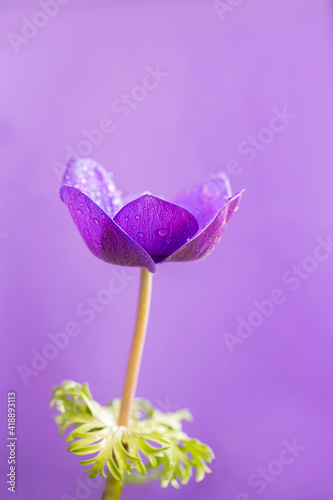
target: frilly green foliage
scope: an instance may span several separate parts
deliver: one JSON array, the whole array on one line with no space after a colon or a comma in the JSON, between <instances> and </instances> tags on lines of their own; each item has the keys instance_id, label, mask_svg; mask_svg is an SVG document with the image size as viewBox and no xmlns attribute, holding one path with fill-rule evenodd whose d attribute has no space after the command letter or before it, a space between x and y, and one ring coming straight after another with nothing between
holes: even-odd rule
<instances>
[{"instance_id":1,"label":"frilly green foliage","mask_svg":"<svg viewBox=\"0 0 333 500\"><path fill-rule=\"evenodd\" d=\"M163 487L171 485L178 488L180 484L186 484L195 472L196 481L201 481L207 473L211 472L207 464L214 459L213 451L206 445L195 439L192 439L182 431L182 421L189 421L193 418L187 410L164 413L154 408L147 400L135 399L132 421L129 429L116 425L120 408L120 400L112 400L105 408L93 400L87 384L81 385L71 381L64 381L61 386L54 388L51 406L55 405L59 413L56 418L61 434L67 429L71 428L65 442L71 443L67 450L77 455L95 455L79 463L89 467L87 471L90 477L96 477L98 473L105 477L108 471L117 481L139 482L159 478ZM141 474L142 480L138 480Z\"/></svg>"}]
</instances>

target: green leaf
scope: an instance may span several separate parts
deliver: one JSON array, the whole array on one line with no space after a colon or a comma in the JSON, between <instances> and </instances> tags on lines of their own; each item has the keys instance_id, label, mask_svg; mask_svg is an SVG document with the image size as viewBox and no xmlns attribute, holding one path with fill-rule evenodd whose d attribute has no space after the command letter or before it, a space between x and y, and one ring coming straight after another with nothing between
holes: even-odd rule
<instances>
[{"instance_id":1,"label":"green leaf","mask_svg":"<svg viewBox=\"0 0 333 500\"><path fill-rule=\"evenodd\" d=\"M68 451L76 455L94 455L79 463L90 468L86 471L90 477L95 477L99 474L105 477L109 472L117 481L139 483L159 478L162 487L172 486L177 488L188 483L193 475L200 482L211 471L207 464L213 461L214 454L208 446L195 439L191 439L182 429L182 421L192 421L192 415L186 410L164 413L154 408L149 401L142 399L135 399L130 429L117 425L120 408L120 400L111 400L105 408L93 400L88 384L81 385L71 381L65 381L58 387L54 388L51 403L57 410L56 421L60 429L60 433L70 430L64 442L69 443Z\"/></svg>"}]
</instances>

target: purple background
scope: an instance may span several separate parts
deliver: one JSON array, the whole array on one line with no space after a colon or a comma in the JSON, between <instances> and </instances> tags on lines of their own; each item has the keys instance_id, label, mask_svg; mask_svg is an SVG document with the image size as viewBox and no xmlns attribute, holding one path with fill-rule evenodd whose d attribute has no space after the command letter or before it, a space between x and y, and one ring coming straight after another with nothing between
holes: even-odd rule
<instances>
[{"instance_id":1,"label":"purple background","mask_svg":"<svg viewBox=\"0 0 333 500\"><path fill-rule=\"evenodd\" d=\"M90 383L94 397L102 403L120 395L136 309L139 270L128 270L129 284L88 324L76 312L77 306L104 289L115 268L95 258L88 252L58 195L59 183L53 162L65 163L67 145L74 148L84 138L83 129L93 130L102 118L112 118L116 128L90 154L114 173L117 186L126 191L147 191L170 198L181 190L238 160L241 172L230 177L234 192L244 187L247 191L220 244L205 262L160 265L154 283L152 310L138 393L165 410L188 406L196 419L185 430L212 446L217 456L212 473L200 485L193 482L177 491L152 485L139 490L125 489L123 499L253 500L258 497L269 500L333 500L332 368L332 298L333 256L322 262L294 292L285 280L294 265L309 265L318 242L332 234L332 127L333 123L332 16L330 0L246 0L219 18L212 1L69 1L53 19L15 53L6 34L21 31L23 15L30 19L40 7L36 1L2 1L0 16L1 91L0 142L1 151L0 188L1 324L1 458L0 497L12 498L5 488L6 460L6 392L16 389L18 401L18 459L17 500L76 498L77 479L87 480L77 458L65 452L64 439L58 438L52 412L48 407L51 387L67 378ZM47 334L60 332L70 320L78 323L82 332L25 386L16 366L30 366L33 348L40 352L49 341ZM286 299L232 354L226 345L224 332L235 334L239 315L245 318L278 287ZM148 67L158 65L170 75L123 121L111 109L111 102L141 83ZM247 483L249 476L278 458L285 440L294 441L306 448L259 496ZM274 109L284 109L296 117L251 161L238 150L240 144L269 125ZM86 491L86 498L98 499L102 488Z\"/></svg>"}]
</instances>

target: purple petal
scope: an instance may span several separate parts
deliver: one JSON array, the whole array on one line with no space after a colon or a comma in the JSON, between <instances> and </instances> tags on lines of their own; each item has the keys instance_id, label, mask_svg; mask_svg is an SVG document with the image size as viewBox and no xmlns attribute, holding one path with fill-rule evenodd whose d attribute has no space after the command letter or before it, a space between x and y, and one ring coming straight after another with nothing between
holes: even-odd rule
<instances>
[{"instance_id":1,"label":"purple petal","mask_svg":"<svg viewBox=\"0 0 333 500\"><path fill-rule=\"evenodd\" d=\"M236 195L225 204L210 223L209 225L205 227L202 231L193 237L190 241L186 243L173 254L168 257L165 261L188 261L197 260L207 256L212 251L219 241L226 226L231 216L235 211L242 195L242 192Z\"/></svg>"},{"instance_id":2,"label":"purple petal","mask_svg":"<svg viewBox=\"0 0 333 500\"><path fill-rule=\"evenodd\" d=\"M116 189L111 173L107 172L98 162L88 158L81 158L77 159L70 159L62 181L62 186L71 186L76 188L85 194L112 218L120 209L124 204L121 192Z\"/></svg>"},{"instance_id":3,"label":"purple petal","mask_svg":"<svg viewBox=\"0 0 333 500\"><path fill-rule=\"evenodd\" d=\"M179 194L173 202L183 207L190 211L196 218L199 224L200 229L210 222L216 215L219 210L227 203L228 199L232 196L231 191L230 184L225 174L221 173L214 175L212 175L209 181L199 183L187 189Z\"/></svg>"},{"instance_id":4,"label":"purple petal","mask_svg":"<svg viewBox=\"0 0 333 500\"><path fill-rule=\"evenodd\" d=\"M156 272L156 267L150 256L117 225L100 207L85 194L73 187L67 186L63 186L60 191L62 199L68 208L73 219L79 231L85 242L94 255L107 262L124 266L145 267L152 273Z\"/></svg>"},{"instance_id":5,"label":"purple petal","mask_svg":"<svg viewBox=\"0 0 333 500\"><path fill-rule=\"evenodd\" d=\"M114 221L134 240L149 254L155 263L161 262L183 245L198 231L198 224L194 216L187 210L178 206L149 194L146 194L131 202L121 209L115 216Z\"/></svg>"}]
</instances>

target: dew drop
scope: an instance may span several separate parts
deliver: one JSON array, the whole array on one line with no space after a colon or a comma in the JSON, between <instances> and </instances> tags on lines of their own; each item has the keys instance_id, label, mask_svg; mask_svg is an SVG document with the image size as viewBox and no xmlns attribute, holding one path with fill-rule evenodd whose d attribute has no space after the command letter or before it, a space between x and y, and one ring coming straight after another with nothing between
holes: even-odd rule
<instances>
[{"instance_id":1,"label":"dew drop","mask_svg":"<svg viewBox=\"0 0 333 500\"><path fill-rule=\"evenodd\" d=\"M128 222L130 221L128 220L130 220L128 216L125 216L125 221Z\"/></svg>"},{"instance_id":2,"label":"dew drop","mask_svg":"<svg viewBox=\"0 0 333 500\"><path fill-rule=\"evenodd\" d=\"M136 215L135 218L138 220L140 220L140 215Z\"/></svg>"},{"instance_id":3,"label":"dew drop","mask_svg":"<svg viewBox=\"0 0 333 500\"><path fill-rule=\"evenodd\" d=\"M141 232L138 232L137 235L139 238L143 238L144 236L145 235Z\"/></svg>"},{"instance_id":4,"label":"dew drop","mask_svg":"<svg viewBox=\"0 0 333 500\"><path fill-rule=\"evenodd\" d=\"M93 220L96 225L99 225L100 223L98 219L96 218L93 219Z\"/></svg>"},{"instance_id":5,"label":"dew drop","mask_svg":"<svg viewBox=\"0 0 333 500\"><path fill-rule=\"evenodd\" d=\"M164 227L165 228L160 228L158 231L158 235L162 237L164 237L168 234L169 230L168 229Z\"/></svg>"},{"instance_id":6,"label":"dew drop","mask_svg":"<svg viewBox=\"0 0 333 500\"><path fill-rule=\"evenodd\" d=\"M172 238L168 238L165 240L167 244L170 244L172 242Z\"/></svg>"},{"instance_id":7,"label":"dew drop","mask_svg":"<svg viewBox=\"0 0 333 500\"><path fill-rule=\"evenodd\" d=\"M78 208L77 213L78 215L82 215L82 211L79 209Z\"/></svg>"}]
</instances>

